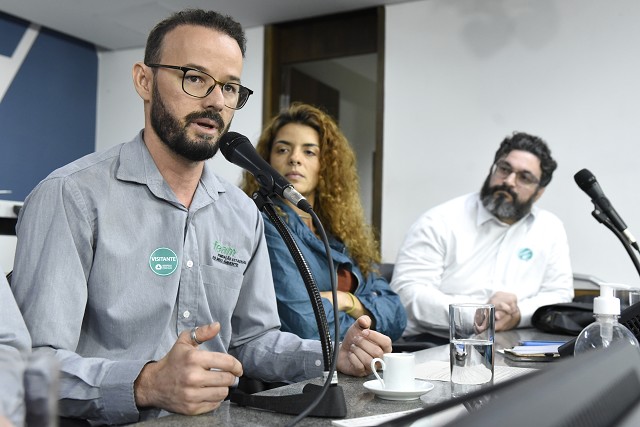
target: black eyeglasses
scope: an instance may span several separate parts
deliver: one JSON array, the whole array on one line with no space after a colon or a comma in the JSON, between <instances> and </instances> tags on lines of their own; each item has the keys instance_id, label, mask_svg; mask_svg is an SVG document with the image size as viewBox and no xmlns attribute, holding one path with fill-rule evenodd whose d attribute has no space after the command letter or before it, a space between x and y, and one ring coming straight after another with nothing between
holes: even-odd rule
<instances>
[{"instance_id":1,"label":"black eyeglasses","mask_svg":"<svg viewBox=\"0 0 640 427\"><path fill-rule=\"evenodd\" d=\"M501 179L507 179L512 173L516 173L516 184L522 187L528 187L539 184L540 180L536 177L529 171L515 171L509 163L505 161L497 161L492 167L491 171L493 175Z\"/></svg>"},{"instance_id":2,"label":"black eyeglasses","mask_svg":"<svg viewBox=\"0 0 640 427\"><path fill-rule=\"evenodd\" d=\"M238 83L230 82L224 83L219 81L210 75L202 71L193 68L187 67L159 64L145 64L146 66L154 68L165 68L183 71L182 86L183 91L189 95L198 98L204 98L210 94L218 84L220 86L225 102L225 106L235 110L239 110L245 105L253 91L246 87Z\"/></svg>"}]
</instances>

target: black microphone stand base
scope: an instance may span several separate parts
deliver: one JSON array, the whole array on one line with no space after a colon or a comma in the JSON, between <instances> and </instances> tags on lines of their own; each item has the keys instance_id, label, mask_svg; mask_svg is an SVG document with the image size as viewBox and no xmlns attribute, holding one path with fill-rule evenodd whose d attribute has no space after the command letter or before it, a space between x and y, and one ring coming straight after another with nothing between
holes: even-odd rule
<instances>
[{"instance_id":1,"label":"black microphone stand base","mask_svg":"<svg viewBox=\"0 0 640 427\"><path fill-rule=\"evenodd\" d=\"M278 413L293 415L297 415L307 409L310 404L321 393L323 386L312 384L308 384L303 388L303 392L298 394L278 396L271 396L248 394L238 391L234 391L229 398L231 402L243 406L266 410ZM309 414L311 416L329 418L344 418L347 414L346 403L343 390L339 385L330 385L323 398Z\"/></svg>"}]
</instances>

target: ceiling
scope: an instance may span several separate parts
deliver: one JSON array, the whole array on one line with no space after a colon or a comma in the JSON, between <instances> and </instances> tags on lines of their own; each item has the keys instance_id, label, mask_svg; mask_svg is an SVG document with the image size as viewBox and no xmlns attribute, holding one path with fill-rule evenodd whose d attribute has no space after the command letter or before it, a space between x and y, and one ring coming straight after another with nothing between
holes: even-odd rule
<instances>
[{"instance_id":1,"label":"ceiling","mask_svg":"<svg viewBox=\"0 0 640 427\"><path fill-rule=\"evenodd\" d=\"M270 24L384 5L400 3L408 0L0 0L0 11L10 14L28 21L89 42L107 50L117 50L144 47L147 34L155 24L173 12L186 8L196 8L213 9L232 16L246 28L250 28Z\"/></svg>"}]
</instances>

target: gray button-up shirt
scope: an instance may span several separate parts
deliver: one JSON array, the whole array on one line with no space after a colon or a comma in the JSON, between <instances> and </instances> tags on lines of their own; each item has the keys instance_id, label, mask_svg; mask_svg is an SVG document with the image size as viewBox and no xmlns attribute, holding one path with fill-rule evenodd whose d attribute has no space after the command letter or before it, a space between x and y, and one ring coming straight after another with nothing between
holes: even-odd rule
<instances>
[{"instance_id":1,"label":"gray button-up shirt","mask_svg":"<svg viewBox=\"0 0 640 427\"><path fill-rule=\"evenodd\" d=\"M221 332L216 338L202 345L204 349L232 354L240 360L246 375L270 381L296 381L322 375L320 342L303 340L291 334L281 332L261 215L251 200L235 186L215 176L207 161L189 210L179 202L157 168L144 143L141 132L134 140L99 153L93 153L55 171L38 185L26 200L20 214L17 230L18 239L13 276L14 293L32 337L34 348L54 348L61 365L60 415L80 417L111 424L134 422L157 414L138 413L133 394L133 383L146 362L164 357L181 331L215 321L221 322Z\"/></svg>"},{"instance_id":2,"label":"gray button-up shirt","mask_svg":"<svg viewBox=\"0 0 640 427\"><path fill-rule=\"evenodd\" d=\"M31 349L31 341L25 324L0 266L0 415L10 419L15 426L23 426L25 419L25 393L23 383L23 376Z\"/></svg>"}]
</instances>

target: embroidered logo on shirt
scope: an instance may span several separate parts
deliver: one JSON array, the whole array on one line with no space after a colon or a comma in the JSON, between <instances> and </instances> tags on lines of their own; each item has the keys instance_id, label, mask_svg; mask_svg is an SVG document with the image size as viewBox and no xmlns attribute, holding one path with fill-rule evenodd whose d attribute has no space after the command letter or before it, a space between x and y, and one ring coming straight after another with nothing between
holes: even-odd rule
<instances>
[{"instance_id":1,"label":"embroidered logo on shirt","mask_svg":"<svg viewBox=\"0 0 640 427\"><path fill-rule=\"evenodd\" d=\"M178 258L175 252L168 248L159 248L154 250L149 259L149 266L154 273L161 276L168 276L175 272L178 266Z\"/></svg>"},{"instance_id":2,"label":"embroidered logo on shirt","mask_svg":"<svg viewBox=\"0 0 640 427\"><path fill-rule=\"evenodd\" d=\"M533 253L531 249L527 248L522 248L518 253L518 258L524 261L528 261L529 260L533 257Z\"/></svg>"},{"instance_id":3,"label":"embroidered logo on shirt","mask_svg":"<svg viewBox=\"0 0 640 427\"><path fill-rule=\"evenodd\" d=\"M225 245L221 243L216 240L213 245L214 254L212 258L213 260L232 267L239 267L239 265L246 265L247 261L235 257L237 250L233 247L229 245Z\"/></svg>"},{"instance_id":4,"label":"embroidered logo on shirt","mask_svg":"<svg viewBox=\"0 0 640 427\"><path fill-rule=\"evenodd\" d=\"M234 248L229 245L224 245L216 240L214 243L214 249L218 254L230 256L234 256L237 252L235 248Z\"/></svg>"}]
</instances>

